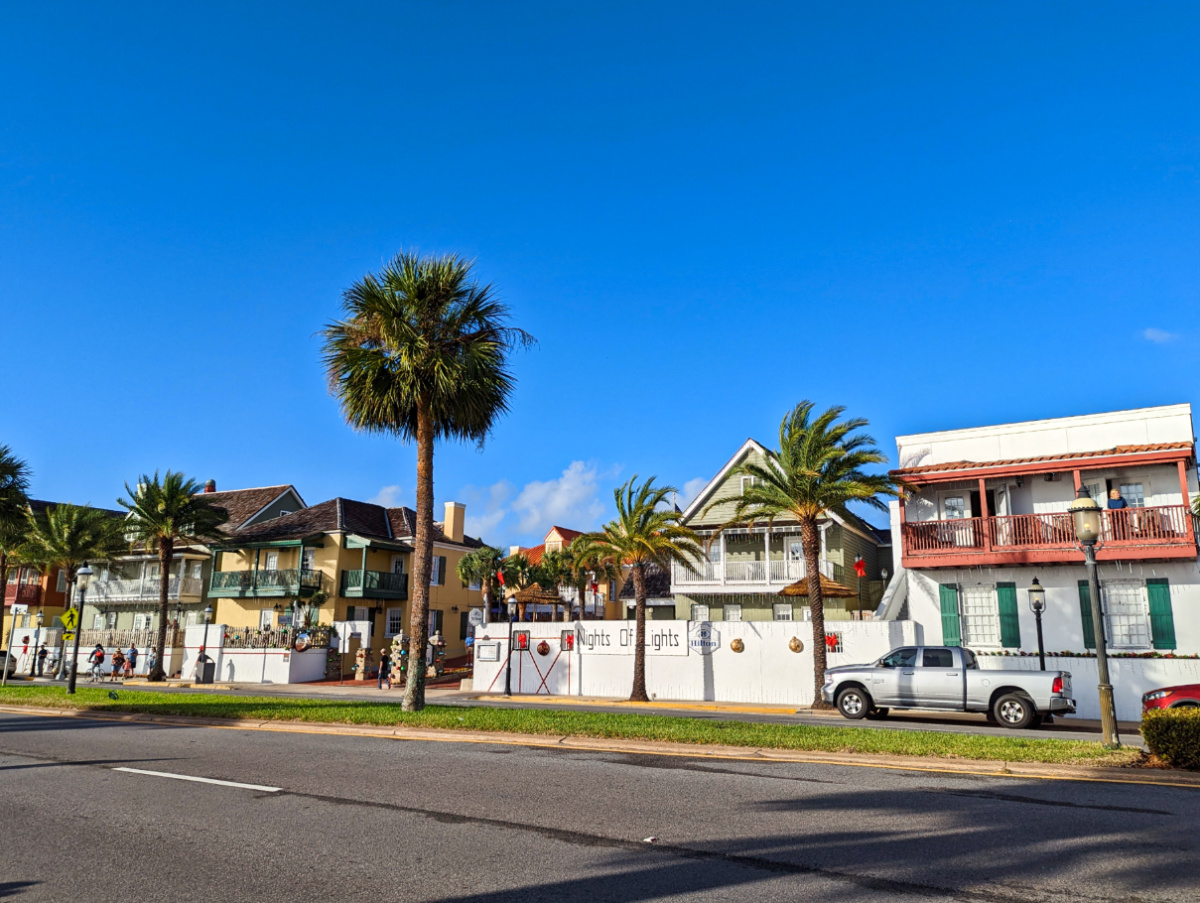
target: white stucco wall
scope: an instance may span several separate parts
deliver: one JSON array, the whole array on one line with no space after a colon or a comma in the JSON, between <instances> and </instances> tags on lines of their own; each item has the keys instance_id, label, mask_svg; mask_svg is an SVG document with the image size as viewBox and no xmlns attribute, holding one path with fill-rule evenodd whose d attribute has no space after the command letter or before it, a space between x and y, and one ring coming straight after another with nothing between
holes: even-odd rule
<instances>
[{"instance_id":1,"label":"white stucco wall","mask_svg":"<svg viewBox=\"0 0 1200 903\"><path fill-rule=\"evenodd\" d=\"M647 624L646 687L652 698L667 700L741 702L804 706L813 703L812 626L806 622L710 622L718 635L717 646L710 654L701 654L688 647L689 627L698 622L656 620ZM512 683L513 693L613 697L627 697L632 690L633 652L630 640L634 626L628 622L588 622L573 624L523 623L517 629L531 631L530 651L513 654ZM841 633L845 652L828 655L830 666L874 660L894 647L918 642L918 625L901 621L836 622L827 628ZM473 688L480 692L503 693L508 624L491 624L477 641ZM498 644L499 661L483 661L477 651L486 643ZM566 652L561 649L562 628L574 629L576 649ZM792 652L787 644L795 636L805 644L802 652ZM745 650L737 654L730 649L733 639L741 639ZM543 639L550 648L544 657L535 650ZM606 647L595 641L599 635L610 639ZM658 639L659 649L650 645Z\"/></svg>"},{"instance_id":2,"label":"white stucco wall","mask_svg":"<svg viewBox=\"0 0 1200 903\"><path fill-rule=\"evenodd\" d=\"M287 648L247 649L237 648L223 649L224 625L209 626L207 652L216 662L215 681L243 683L297 683L319 680L324 678L327 649L312 649L299 653ZM204 625L186 627L181 676L185 679L192 679L200 648L204 641Z\"/></svg>"}]
</instances>

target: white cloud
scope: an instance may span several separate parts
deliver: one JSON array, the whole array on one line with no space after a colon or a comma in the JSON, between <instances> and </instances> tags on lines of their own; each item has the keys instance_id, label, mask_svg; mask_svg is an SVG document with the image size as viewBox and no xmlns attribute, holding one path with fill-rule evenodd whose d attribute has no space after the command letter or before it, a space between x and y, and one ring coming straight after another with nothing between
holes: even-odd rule
<instances>
[{"instance_id":1,"label":"white cloud","mask_svg":"<svg viewBox=\"0 0 1200 903\"><path fill-rule=\"evenodd\" d=\"M1142 334L1143 338L1154 343L1168 343L1178 338L1177 334L1169 332L1165 330L1153 327L1145 329Z\"/></svg>"},{"instance_id":2,"label":"white cloud","mask_svg":"<svg viewBox=\"0 0 1200 903\"><path fill-rule=\"evenodd\" d=\"M367 501L385 507L398 507L402 504L403 498L402 487L399 485L385 485L372 497Z\"/></svg>"},{"instance_id":3,"label":"white cloud","mask_svg":"<svg viewBox=\"0 0 1200 903\"><path fill-rule=\"evenodd\" d=\"M555 524L585 530L596 526L605 509L598 497L597 468L574 460L557 479L528 482L513 502L512 509L518 516L517 530L521 533L545 532Z\"/></svg>"},{"instance_id":4,"label":"white cloud","mask_svg":"<svg viewBox=\"0 0 1200 903\"><path fill-rule=\"evenodd\" d=\"M708 478L698 477L684 482L679 498L678 502L680 509L686 509L709 482Z\"/></svg>"},{"instance_id":5,"label":"white cloud","mask_svg":"<svg viewBox=\"0 0 1200 903\"><path fill-rule=\"evenodd\" d=\"M482 489L471 486L464 487L459 497L467 507L468 514L465 519L465 532L469 535L481 538L495 545L495 538L484 534L493 533L508 514L506 503L513 493L514 489L513 485L504 479L490 486Z\"/></svg>"}]
</instances>

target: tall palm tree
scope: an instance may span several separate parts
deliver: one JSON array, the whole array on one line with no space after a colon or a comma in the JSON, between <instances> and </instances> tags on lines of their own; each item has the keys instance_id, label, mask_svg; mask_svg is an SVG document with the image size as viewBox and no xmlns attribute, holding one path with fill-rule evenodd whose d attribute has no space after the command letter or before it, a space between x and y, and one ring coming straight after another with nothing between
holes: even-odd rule
<instances>
[{"instance_id":1,"label":"tall palm tree","mask_svg":"<svg viewBox=\"0 0 1200 903\"><path fill-rule=\"evenodd\" d=\"M825 677L827 650L822 592L819 576L820 546L818 520L830 512L847 515L849 502L860 502L887 511L883 497L899 495L903 487L885 474L866 473L863 468L887 461L868 434L857 432L869 424L865 418L840 419L846 408L837 405L814 417L814 404L806 399L794 407L780 422L779 449L768 454L762 464L750 459L732 470L730 477L747 476L754 479L741 482L741 493L713 501L705 510L733 502L734 513L723 527L766 522L768 526L781 517L796 521L800 529L813 633L815 706L822 706L821 691Z\"/></svg>"},{"instance_id":2,"label":"tall palm tree","mask_svg":"<svg viewBox=\"0 0 1200 903\"><path fill-rule=\"evenodd\" d=\"M127 541L149 552L157 550L159 559L159 617L157 643L158 656L155 667L147 679L152 682L165 680L165 650L167 623L169 618L169 587L170 565L176 546L211 542L222 538L218 529L227 519L227 513L211 505L200 484L178 472L167 470L161 481L157 470L152 478L142 474L135 490L125 485L128 499L122 498L117 501L128 513L124 528Z\"/></svg>"},{"instance_id":3,"label":"tall palm tree","mask_svg":"<svg viewBox=\"0 0 1200 903\"><path fill-rule=\"evenodd\" d=\"M472 263L453 255L431 258L401 252L377 274L367 274L343 293L343 319L325 327L323 359L331 392L338 397L345 418L355 429L391 434L417 444L417 463L414 588L410 617L410 661L424 661L432 552L434 443L441 438L483 442L499 416L506 412L515 381L507 363L512 349L530 345L533 340L525 331L508 326L509 312L489 287L471 279ZM417 711L424 707L425 671L415 667L406 683L402 710Z\"/></svg>"},{"instance_id":4,"label":"tall palm tree","mask_svg":"<svg viewBox=\"0 0 1200 903\"><path fill-rule=\"evenodd\" d=\"M77 572L84 563L105 560L128 549L122 534L122 520L111 512L100 509L64 503L48 508L43 514L27 511L28 533L19 554L23 560L37 563L49 573L54 567L64 570L69 604L74 604L74 591ZM60 656L59 675L66 669L68 655ZM83 629L81 622L77 630Z\"/></svg>"},{"instance_id":5,"label":"tall palm tree","mask_svg":"<svg viewBox=\"0 0 1200 903\"><path fill-rule=\"evenodd\" d=\"M678 490L670 486L655 487L653 476L638 486L636 475L614 492L618 516L599 531L585 534L575 540L593 548L596 554L629 567L634 584L636 607L636 631L633 686L630 701L649 701L645 683L646 568L652 564L668 571L674 562L692 565L702 557L703 550L694 532L679 523L680 516L666 500Z\"/></svg>"},{"instance_id":6,"label":"tall palm tree","mask_svg":"<svg viewBox=\"0 0 1200 903\"><path fill-rule=\"evenodd\" d=\"M568 571L568 582L576 588L580 604L581 619L586 617L586 594L590 586L595 583L616 581L620 569L610 555L582 537L577 537L565 551Z\"/></svg>"},{"instance_id":7,"label":"tall palm tree","mask_svg":"<svg viewBox=\"0 0 1200 903\"><path fill-rule=\"evenodd\" d=\"M0 445L0 628L4 624L4 597L7 591L7 581L10 559L25 540L27 529L26 509L30 471L25 461L17 457L8 445ZM15 623L15 614L10 628L7 648L11 648L11 636ZM0 644L4 644L4 634L0 629Z\"/></svg>"},{"instance_id":8,"label":"tall palm tree","mask_svg":"<svg viewBox=\"0 0 1200 903\"><path fill-rule=\"evenodd\" d=\"M500 597L501 589L497 574L502 570L505 553L500 549L488 546L482 546L462 556L456 567L457 576L466 585L479 585L486 598L488 607L496 604Z\"/></svg>"}]
</instances>

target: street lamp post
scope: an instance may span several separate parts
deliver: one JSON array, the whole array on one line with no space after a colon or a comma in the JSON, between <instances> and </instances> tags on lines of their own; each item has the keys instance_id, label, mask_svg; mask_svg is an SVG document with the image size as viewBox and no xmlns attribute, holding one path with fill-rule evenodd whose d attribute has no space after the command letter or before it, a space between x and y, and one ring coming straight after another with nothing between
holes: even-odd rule
<instances>
[{"instance_id":1,"label":"street lamp post","mask_svg":"<svg viewBox=\"0 0 1200 903\"><path fill-rule=\"evenodd\" d=\"M68 680L67 693L72 694L76 693L77 664L83 623L82 618L86 597L86 592L93 572L86 560L83 565L76 573L75 586L78 592L78 606L79 620L76 625L73 651L67 665L68 671Z\"/></svg>"},{"instance_id":2,"label":"street lamp post","mask_svg":"<svg viewBox=\"0 0 1200 903\"><path fill-rule=\"evenodd\" d=\"M36 623L33 647L33 653L31 657L29 675L31 677L35 676L35 669L38 658L37 654L39 649L40 633L41 628L44 622L44 612L39 610L36 616Z\"/></svg>"},{"instance_id":3,"label":"street lamp post","mask_svg":"<svg viewBox=\"0 0 1200 903\"><path fill-rule=\"evenodd\" d=\"M205 608L203 613L205 624L204 636L202 646L198 658L198 662L201 668L201 682L205 682L206 670L203 666L207 664L209 657L207 651L207 644L209 627L213 614L213 610L210 604Z\"/></svg>"},{"instance_id":4,"label":"street lamp post","mask_svg":"<svg viewBox=\"0 0 1200 903\"><path fill-rule=\"evenodd\" d=\"M1076 537L1084 551L1087 574L1099 679L1098 687L1104 747L1114 749L1119 748L1120 744L1117 727L1113 689L1109 676L1104 628L1100 600L1100 592L1094 546L1101 535L1101 509L1082 484L1078 489L1076 498L1068 508L1073 518Z\"/></svg>"},{"instance_id":5,"label":"street lamp post","mask_svg":"<svg viewBox=\"0 0 1200 903\"><path fill-rule=\"evenodd\" d=\"M510 617L510 628L508 637L509 653L506 661L505 684L504 695L511 698L511 663L514 645L514 637L517 620L517 614L518 608L517 604L514 600L510 600L508 604L508 609Z\"/></svg>"},{"instance_id":6,"label":"street lamp post","mask_svg":"<svg viewBox=\"0 0 1200 903\"><path fill-rule=\"evenodd\" d=\"M1029 605L1035 616L1037 633L1040 670L1045 671L1045 660L1043 639L1042 616L1046 606L1045 591L1035 576L1031 586L1027 589Z\"/></svg>"}]
</instances>

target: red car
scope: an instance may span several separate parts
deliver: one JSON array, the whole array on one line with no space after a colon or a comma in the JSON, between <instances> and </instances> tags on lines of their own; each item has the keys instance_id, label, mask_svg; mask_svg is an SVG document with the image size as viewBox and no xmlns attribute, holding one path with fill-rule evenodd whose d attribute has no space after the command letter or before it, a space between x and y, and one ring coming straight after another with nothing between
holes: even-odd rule
<instances>
[{"instance_id":1,"label":"red car","mask_svg":"<svg viewBox=\"0 0 1200 903\"><path fill-rule=\"evenodd\" d=\"M1142 695L1143 710L1188 707L1200 707L1200 684L1191 684L1159 689Z\"/></svg>"}]
</instances>

